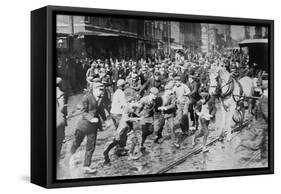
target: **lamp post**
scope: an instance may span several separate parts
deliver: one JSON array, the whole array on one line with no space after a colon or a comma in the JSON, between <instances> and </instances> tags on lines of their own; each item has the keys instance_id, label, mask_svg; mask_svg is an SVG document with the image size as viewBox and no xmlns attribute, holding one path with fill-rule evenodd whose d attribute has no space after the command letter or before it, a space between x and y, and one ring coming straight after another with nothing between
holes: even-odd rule
<instances>
[{"instance_id":1,"label":"lamp post","mask_svg":"<svg viewBox=\"0 0 281 194\"><path fill-rule=\"evenodd\" d=\"M62 58L63 51L62 53L63 45L63 39L61 38L57 41L57 46L58 50L57 54L58 56L56 57L61 58Z\"/></svg>"},{"instance_id":2,"label":"lamp post","mask_svg":"<svg viewBox=\"0 0 281 194\"><path fill-rule=\"evenodd\" d=\"M171 29L171 23L169 20L168 25L168 54L170 57L170 43Z\"/></svg>"}]
</instances>

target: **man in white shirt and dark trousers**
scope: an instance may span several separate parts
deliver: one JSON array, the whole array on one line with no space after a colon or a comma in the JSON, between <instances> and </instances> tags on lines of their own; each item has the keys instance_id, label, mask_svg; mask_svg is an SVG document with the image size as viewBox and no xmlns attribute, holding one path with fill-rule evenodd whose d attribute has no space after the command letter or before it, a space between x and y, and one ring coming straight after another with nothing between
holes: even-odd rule
<instances>
[{"instance_id":1,"label":"man in white shirt and dark trousers","mask_svg":"<svg viewBox=\"0 0 281 194\"><path fill-rule=\"evenodd\" d=\"M113 122L117 130L118 125L122 116L123 110L126 105L126 100L124 91L126 82L122 79L119 79L117 82L117 88L118 88L113 95L111 109L111 111L110 111Z\"/></svg>"},{"instance_id":2,"label":"man in white shirt and dark trousers","mask_svg":"<svg viewBox=\"0 0 281 194\"><path fill-rule=\"evenodd\" d=\"M185 84L181 82L181 78L178 76L176 77L175 78L175 85L173 89L174 94L175 92L176 98L177 110L175 119L175 123L180 125L180 127L182 131L182 133L187 134L189 129L188 107L188 95L190 92L190 91L189 87Z\"/></svg>"}]
</instances>

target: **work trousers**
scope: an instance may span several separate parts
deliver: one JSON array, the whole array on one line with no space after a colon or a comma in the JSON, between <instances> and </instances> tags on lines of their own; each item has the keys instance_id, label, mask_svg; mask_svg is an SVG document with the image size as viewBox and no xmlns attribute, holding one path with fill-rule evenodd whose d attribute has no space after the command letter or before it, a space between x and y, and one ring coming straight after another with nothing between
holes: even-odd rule
<instances>
[{"instance_id":1,"label":"work trousers","mask_svg":"<svg viewBox=\"0 0 281 194\"><path fill-rule=\"evenodd\" d=\"M96 144L97 133L97 129L92 129L92 130L88 132L84 132L78 129L75 131L74 140L72 144L71 150L71 154L74 154L81 144L85 137L86 136L87 136L86 151L85 150L84 166L90 166L91 164L91 162L92 156L95 150Z\"/></svg>"}]
</instances>

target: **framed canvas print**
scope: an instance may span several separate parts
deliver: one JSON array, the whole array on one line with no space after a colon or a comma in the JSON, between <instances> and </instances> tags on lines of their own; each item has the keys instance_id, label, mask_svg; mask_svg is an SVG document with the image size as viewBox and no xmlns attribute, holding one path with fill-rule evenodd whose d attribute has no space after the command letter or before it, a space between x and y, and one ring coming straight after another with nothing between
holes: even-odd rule
<instances>
[{"instance_id":1,"label":"framed canvas print","mask_svg":"<svg viewBox=\"0 0 281 194\"><path fill-rule=\"evenodd\" d=\"M273 116L274 112L273 86L274 22L269 20L188 15L69 7L47 6L31 12L31 175L31 182L47 188L140 182L266 174L272 174L274 170Z\"/></svg>"}]
</instances>

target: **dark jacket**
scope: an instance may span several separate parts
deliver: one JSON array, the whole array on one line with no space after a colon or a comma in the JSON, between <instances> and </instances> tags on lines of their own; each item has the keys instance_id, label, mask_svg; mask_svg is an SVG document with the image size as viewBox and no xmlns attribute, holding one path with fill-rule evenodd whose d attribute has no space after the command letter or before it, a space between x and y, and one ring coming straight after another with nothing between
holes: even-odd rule
<instances>
[{"instance_id":1,"label":"dark jacket","mask_svg":"<svg viewBox=\"0 0 281 194\"><path fill-rule=\"evenodd\" d=\"M215 98L214 97L210 97L210 99L209 97L205 103L201 102L203 101L198 101L195 108L200 112L201 112L202 106L203 105L207 104L208 106L209 114L213 116L212 117L211 119L212 121L215 117L217 110L215 102Z\"/></svg>"},{"instance_id":2,"label":"dark jacket","mask_svg":"<svg viewBox=\"0 0 281 194\"><path fill-rule=\"evenodd\" d=\"M106 117L103 105L103 103L97 101L93 95L92 92L88 92L83 98L82 105L83 105L82 112L82 116L80 120L78 121L77 128L78 129L86 133L88 133L99 128L101 128L101 119L106 121ZM94 118L98 118L98 123L93 123L89 122Z\"/></svg>"},{"instance_id":3,"label":"dark jacket","mask_svg":"<svg viewBox=\"0 0 281 194\"><path fill-rule=\"evenodd\" d=\"M189 96L192 104L193 103L194 103L202 98L201 97L199 94L199 89L200 85L199 81L193 81L192 83L188 83L188 86L191 92L190 91Z\"/></svg>"},{"instance_id":4,"label":"dark jacket","mask_svg":"<svg viewBox=\"0 0 281 194\"><path fill-rule=\"evenodd\" d=\"M172 94L168 97L169 98L165 100L164 98L163 101L163 106L167 108L167 110L163 111L164 117L165 118L167 118L174 117L176 112L176 96L173 94Z\"/></svg>"}]
</instances>

